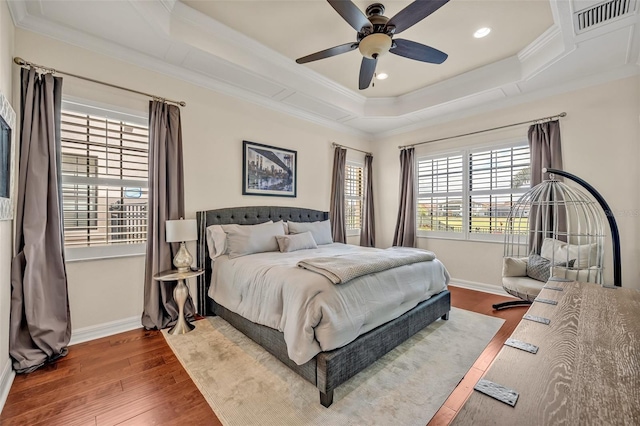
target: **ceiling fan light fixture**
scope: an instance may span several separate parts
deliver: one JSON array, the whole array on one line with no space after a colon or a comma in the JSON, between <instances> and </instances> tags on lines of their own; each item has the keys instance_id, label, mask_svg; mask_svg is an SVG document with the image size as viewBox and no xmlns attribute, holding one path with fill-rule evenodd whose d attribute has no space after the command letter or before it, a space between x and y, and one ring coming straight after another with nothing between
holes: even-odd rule
<instances>
[{"instance_id":1,"label":"ceiling fan light fixture","mask_svg":"<svg viewBox=\"0 0 640 426\"><path fill-rule=\"evenodd\" d=\"M491 28L487 27L482 27L475 32L474 35L475 38L482 38L486 36L491 32Z\"/></svg>"},{"instance_id":2,"label":"ceiling fan light fixture","mask_svg":"<svg viewBox=\"0 0 640 426\"><path fill-rule=\"evenodd\" d=\"M390 50L392 43L391 37L385 34L379 33L375 33L367 36L359 42L359 49L362 55L370 59L374 59Z\"/></svg>"}]
</instances>

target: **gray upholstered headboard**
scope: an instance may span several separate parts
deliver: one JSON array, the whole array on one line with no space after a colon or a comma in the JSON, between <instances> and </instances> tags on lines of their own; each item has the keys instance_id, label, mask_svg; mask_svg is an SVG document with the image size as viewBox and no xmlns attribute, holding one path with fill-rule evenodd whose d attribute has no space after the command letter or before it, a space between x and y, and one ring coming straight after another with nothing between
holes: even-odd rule
<instances>
[{"instance_id":1,"label":"gray upholstered headboard","mask_svg":"<svg viewBox=\"0 0 640 426\"><path fill-rule=\"evenodd\" d=\"M275 222L279 220L299 222L310 222L328 220L328 212L319 211L311 209L292 207L262 206L251 206L247 207L239 207L227 208L197 212L198 235L197 252L197 267L204 269L206 273L198 277L198 313L205 315L209 314L208 292L211 278L211 262L206 241L206 228L211 225L222 224L232 224L249 225L261 223L271 220Z\"/></svg>"}]
</instances>

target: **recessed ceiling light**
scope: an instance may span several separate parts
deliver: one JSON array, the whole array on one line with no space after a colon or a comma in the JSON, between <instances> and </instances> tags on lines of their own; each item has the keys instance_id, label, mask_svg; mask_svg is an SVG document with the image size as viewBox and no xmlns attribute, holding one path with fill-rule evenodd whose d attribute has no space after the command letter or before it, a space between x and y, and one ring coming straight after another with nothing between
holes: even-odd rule
<instances>
[{"instance_id":1,"label":"recessed ceiling light","mask_svg":"<svg viewBox=\"0 0 640 426\"><path fill-rule=\"evenodd\" d=\"M487 27L484 27L479 29L474 33L474 37L477 38L482 38L486 36L491 32L491 28Z\"/></svg>"},{"instance_id":2,"label":"recessed ceiling light","mask_svg":"<svg viewBox=\"0 0 640 426\"><path fill-rule=\"evenodd\" d=\"M387 73L377 73L376 76L377 79L382 80L389 78Z\"/></svg>"}]
</instances>

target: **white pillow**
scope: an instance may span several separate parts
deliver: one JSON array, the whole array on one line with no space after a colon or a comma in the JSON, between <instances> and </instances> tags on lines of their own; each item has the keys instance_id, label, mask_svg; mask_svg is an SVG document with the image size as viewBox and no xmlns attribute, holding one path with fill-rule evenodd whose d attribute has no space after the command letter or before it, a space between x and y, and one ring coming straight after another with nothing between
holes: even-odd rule
<instances>
[{"instance_id":1,"label":"white pillow","mask_svg":"<svg viewBox=\"0 0 640 426\"><path fill-rule=\"evenodd\" d=\"M597 265L597 243L579 245L571 244L551 238L544 238L540 255L545 258L557 262L566 262L575 259L574 268L582 269Z\"/></svg>"},{"instance_id":2,"label":"white pillow","mask_svg":"<svg viewBox=\"0 0 640 426\"><path fill-rule=\"evenodd\" d=\"M283 227L285 235L288 234L289 234L288 227L288 223L282 220L278 220L277 222L273 222L276 223L281 224Z\"/></svg>"},{"instance_id":3,"label":"white pillow","mask_svg":"<svg viewBox=\"0 0 640 426\"><path fill-rule=\"evenodd\" d=\"M221 225L211 225L206 228L206 240L209 252L210 257L212 260L225 253L226 251L226 242L227 236L223 229Z\"/></svg>"},{"instance_id":4,"label":"white pillow","mask_svg":"<svg viewBox=\"0 0 640 426\"><path fill-rule=\"evenodd\" d=\"M328 244L333 243L330 221L326 219L325 221L311 222L288 222L288 225L290 234L297 234L310 231L317 245Z\"/></svg>"},{"instance_id":5,"label":"white pillow","mask_svg":"<svg viewBox=\"0 0 640 426\"><path fill-rule=\"evenodd\" d=\"M250 254L263 252L278 251L279 247L275 237L278 235L284 235L284 229L281 223L275 223L271 222L257 225L241 225L231 224L222 226L227 235L227 245L230 259Z\"/></svg>"},{"instance_id":6,"label":"white pillow","mask_svg":"<svg viewBox=\"0 0 640 426\"><path fill-rule=\"evenodd\" d=\"M304 249L313 249L317 248L317 245L311 233L312 232L306 232L302 233L280 236L276 236L276 239L279 246L280 252L291 252Z\"/></svg>"}]
</instances>

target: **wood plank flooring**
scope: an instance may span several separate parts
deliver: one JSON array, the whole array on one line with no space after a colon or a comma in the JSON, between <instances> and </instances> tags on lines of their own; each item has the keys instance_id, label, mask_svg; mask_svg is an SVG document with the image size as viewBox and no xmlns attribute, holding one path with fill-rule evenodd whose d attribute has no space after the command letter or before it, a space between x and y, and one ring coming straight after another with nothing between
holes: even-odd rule
<instances>
[{"instance_id":1,"label":"wood plank flooring","mask_svg":"<svg viewBox=\"0 0 640 426\"><path fill-rule=\"evenodd\" d=\"M0 416L0 425L179 425L220 425L220 422L169 347L160 332L139 329L128 332L71 346L68 355L55 363L28 375L17 375ZM447 425L471 393L473 385L488 367L527 309L515 308L493 313L491 305L508 298L451 286L452 305L467 310L504 318L505 323L465 377L428 425Z\"/></svg>"}]
</instances>

